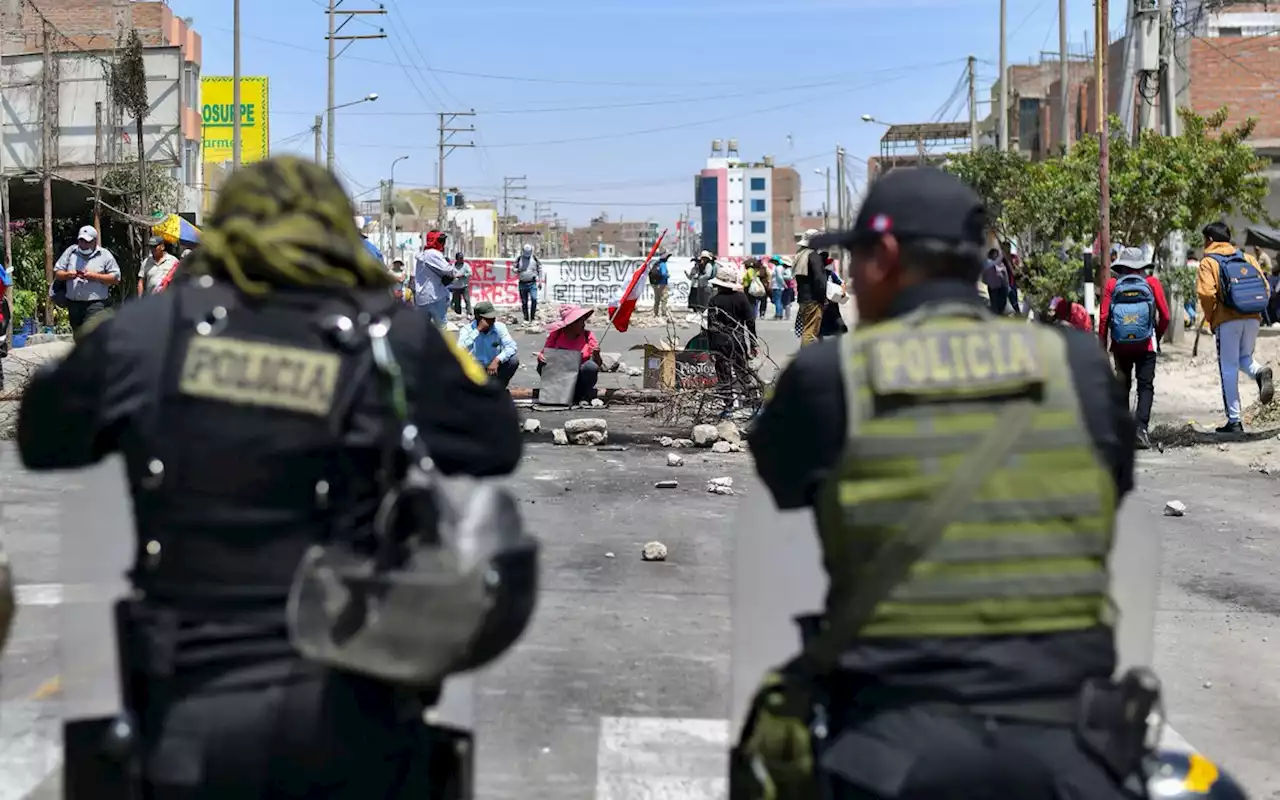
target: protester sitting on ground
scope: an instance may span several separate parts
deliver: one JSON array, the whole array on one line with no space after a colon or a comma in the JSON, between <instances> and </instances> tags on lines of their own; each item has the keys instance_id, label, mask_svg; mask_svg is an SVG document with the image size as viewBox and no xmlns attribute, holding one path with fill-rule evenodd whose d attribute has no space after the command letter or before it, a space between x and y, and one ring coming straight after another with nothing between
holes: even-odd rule
<instances>
[{"instance_id":1,"label":"protester sitting on ground","mask_svg":"<svg viewBox=\"0 0 1280 800\"><path fill-rule=\"evenodd\" d=\"M1204 227L1204 257L1198 265L1196 290L1207 320L1217 339L1219 367L1227 423L1215 431L1221 434L1240 434L1243 430L1237 373L1244 372L1258 383L1260 403L1268 404L1275 398L1271 369L1254 360L1254 350L1261 323L1261 313L1268 305L1270 288L1267 277L1252 256L1244 254L1232 244L1230 228L1224 222L1214 222Z\"/></svg>"},{"instance_id":2,"label":"protester sitting on ground","mask_svg":"<svg viewBox=\"0 0 1280 800\"><path fill-rule=\"evenodd\" d=\"M1093 332L1092 319L1084 306L1065 297L1055 297L1050 303L1050 316L1056 322L1086 332Z\"/></svg>"},{"instance_id":3,"label":"protester sitting on ground","mask_svg":"<svg viewBox=\"0 0 1280 800\"><path fill-rule=\"evenodd\" d=\"M585 327L594 310L571 305L560 306L560 323L550 328L543 350L536 354L538 362L537 373L541 375L545 366L544 351L552 349L575 350L581 353L582 360L574 393L574 403L584 403L594 399L596 386L603 363L597 338Z\"/></svg>"},{"instance_id":4,"label":"protester sitting on ground","mask_svg":"<svg viewBox=\"0 0 1280 800\"><path fill-rule=\"evenodd\" d=\"M505 324L497 321L497 315L494 305L488 301L481 301L474 306L474 320L458 333L457 342L462 349L468 351L481 366L485 367L490 377L506 388L519 367L517 344L511 336Z\"/></svg>"},{"instance_id":5,"label":"protester sitting on ground","mask_svg":"<svg viewBox=\"0 0 1280 800\"><path fill-rule=\"evenodd\" d=\"M1159 341L1167 330L1171 315L1164 290L1158 278L1144 273L1151 263L1140 248L1124 248L1111 265L1113 276L1108 279L1101 296L1098 333L1103 349L1110 349L1117 375L1125 389L1126 399L1136 379L1137 401L1135 414L1137 446L1142 450L1150 447L1149 426L1154 396L1154 387Z\"/></svg>"}]
</instances>

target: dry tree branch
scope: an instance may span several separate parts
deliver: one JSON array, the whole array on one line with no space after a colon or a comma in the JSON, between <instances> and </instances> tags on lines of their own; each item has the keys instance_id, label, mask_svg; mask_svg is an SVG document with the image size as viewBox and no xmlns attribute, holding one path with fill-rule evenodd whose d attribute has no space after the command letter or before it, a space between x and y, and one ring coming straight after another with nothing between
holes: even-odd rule
<instances>
[{"instance_id":1,"label":"dry tree branch","mask_svg":"<svg viewBox=\"0 0 1280 800\"><path fill-rule=\"evenodd\" d=\"M730 367L734 374L732 385L692 386L679 386L665 393L663 401L649 406L645 411L645 416L659 420L664 424L673 426L710 422L725 418L752 419L762 407L769 382L762 377L767 367L772 375L778 374L779 366L770 356L767 343L760 336L753 339L747 326L735 320L728 323L742 355L750 354L752 343L757 349L757 356L747 358ZM671 347L682 347L686 342L682 341L680 329L674 319L668 319L665 340ZM689 340L705 339L708 333L704 317L700 322L700 331ZM703 346L703 350L709 351L712 363L726 357Z\"/></svg>"}]
</instances>

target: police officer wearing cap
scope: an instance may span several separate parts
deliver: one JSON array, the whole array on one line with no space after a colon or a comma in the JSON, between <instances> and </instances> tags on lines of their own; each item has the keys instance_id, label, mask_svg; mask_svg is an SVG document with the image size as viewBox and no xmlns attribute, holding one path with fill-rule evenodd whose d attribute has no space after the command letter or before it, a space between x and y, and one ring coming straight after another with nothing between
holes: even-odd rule
<instances>
[{"instance_id":1,"label":"police officer wearing cap","mask_svg":"<svg viewBox=\"0 0 1280 800\"><path fill-rule=\"evenodd\" d=\"M995 318L976 295L987 224L980 197L955 177L931 168L901 168L874 183L852 230L813 243L845 247L861 324L854 333L800 350L748 437L759 473L781 509L813 508L829 584L823 615L802 621L802 654L765 679L734 751L733 797L1112 799L1131 796L1121 786L1139 772L1147 716L1125 728L1119 721L1115 638L1109 606L1107 565L1120 499L1133 488L1134 421L1104 355L1086 333ZM1085 693L1100 697L1101 710L1081 720Z\"/></svg>"},{"instance_id":2,"label":"police officer wearing cap","mask_svg":"<svg viewBox=\"0 0 1280 800\"><path fill-rule=\"evenodd\" d=\"M348 335L384 319L385 339L401 368L407 411L440 471L478 476L510 474L522 449L516 411L508 394L426 320L395 299L386 269L367 252L345 192L329 172L297 158L262 161L235 173L224 186L200 249L185 267L193 278L122 308L87 332L63 362L33 377L21 404L18 441L25 466L39 471L83 467L117 451L124 456L136 520L137 555L129 576L135 595L121 607L125 701L139 728L137 768L148 798L433 798L424 769L430 745L422 711L434 698L303 659L290 643L285 605L297 566L314 544L345 536L356 546L366 539L380 505L385 433L397 434L391 404L376 386L368 347Z\"/></svg>"}]
</instances>

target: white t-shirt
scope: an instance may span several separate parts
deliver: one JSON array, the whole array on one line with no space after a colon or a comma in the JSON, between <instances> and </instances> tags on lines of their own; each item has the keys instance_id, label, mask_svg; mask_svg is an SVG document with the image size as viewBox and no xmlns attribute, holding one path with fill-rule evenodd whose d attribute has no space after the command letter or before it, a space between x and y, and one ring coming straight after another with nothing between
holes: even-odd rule
<instances>
[{"instance_id":1,"label":"white t-shirt","mask_svg":"<svg viewBox=\"0 0 1280 800\"><path fill-rule=\"evenodd\" d=\"M158 292L162 281L179 261L173 254L166 253L158 263L149 255L142 263L140 274L143 278L145 294L154 294Z\"/></svg>"}]
</instances>

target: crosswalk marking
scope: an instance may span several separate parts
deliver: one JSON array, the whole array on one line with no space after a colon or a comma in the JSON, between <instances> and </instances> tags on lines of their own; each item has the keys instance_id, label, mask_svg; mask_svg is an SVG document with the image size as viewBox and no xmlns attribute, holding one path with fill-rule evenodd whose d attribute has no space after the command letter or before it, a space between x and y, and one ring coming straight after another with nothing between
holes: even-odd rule
<instances>
[{"instance_id":1,"label":"crosswalk marking","mask_svg":"<svg viewBox=\"0 0 1280 800\"><path fill-rule=\"evenodd\" d=\"M40 701L15 701L4 703L0 709L0 766L0 800L22 800L41 785L61 764L61 723L56 708Z\"/></svg>"},{"instance_id":2,"label":"crosswalk marking","mask_svg":"<svg viewBox=\"0 0 1280 800\"><path fill-rule=\"evenodd\" d=\"M728 794L727 779L729 725L727 720L705 719L674 719L631 717L602 717L597 755L597 783L596 800L724 800Z\"/></svg>"}]
</instances>

